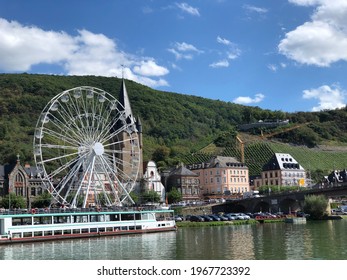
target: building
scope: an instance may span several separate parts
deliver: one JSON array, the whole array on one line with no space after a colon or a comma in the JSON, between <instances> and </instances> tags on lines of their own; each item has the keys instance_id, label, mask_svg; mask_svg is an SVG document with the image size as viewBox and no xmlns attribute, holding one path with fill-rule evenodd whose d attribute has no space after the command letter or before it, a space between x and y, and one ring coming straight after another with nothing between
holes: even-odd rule
<instances>
[{"instance_id":1,"label":"building","mask_svg":"<svg viewBox=\"0 0 347 280\"><path fill-rule=\"evenodd\" d=\"M165 197L166 195L164 186L161 181L161 177L159 173L156 165L154 161L149 161L147 164L146 170L144 173L143 177L144 185L144 189L148 191L148 190L152 190L158 193L161 202L165 202Z\"/></svg>"},{"instance_id":2,"label":"building","mask_svg":"<svg viewBox=\"0 0 347 280\"><path fill-rule=\"evenodd\" d=\"M0 165L0 193L2 197L10 193L12 193L18 196L23 196L29 206L35 197L40 195L44 192L45 188L39 175L36 168L26 164L22 166L18 157L16 164L10 164Z\"/></svg>"},{"instance_id":3,"label":"building","mask_svg":"<svg viewBox=\"0 0 347 280\"><path fill-rule=\"evenodd\" d=\"M208 162L201 163L189 165L188 168L193 172L197 174L202 189L205 196L221 196L226 195L241 194L245 192L249 192L250 188L249 183L249 172L248 167L244 164L240 162L234 157L229 157L215 156Z\"/></svg>"},{"instance_id":4,"label":"building","mask_svg":"<svg viewBox=\"0 0 347 280\"><path fill-rule=\"evenodd\" d=\"M345 169L343 170L335 170L331 172L328 176L324 176L324 180L323 182L325 185L332 186L338 185L339 183L343 183L347 182L347 170Z\"/></svg>"},{"instance_id":5,"label":"building","mask_svg":"<svg viewBox=\"0 0 347 280\"><path fill-rule=\"evenodd\" d=\"M187 202L191 202L201 200L202 196L202 191L199 180L198 175L188 169L182 164L176 167L169 172L164 178L167 191L169 191L173 188L176 188L182 195L182 200Z\"/></svg>"},{"instance_id":6,"label":"building","mask_svg":"<svg viewBox=\"0 0 347 280\"><path fill-rule=\"evenodd\" d=\"M307 186L306 174L305 170L290 154L280 153L275 153L271 159L263 167L260 178L254 179L254 185L256 189L262 186Z\"/></svg>"}]
</instances>

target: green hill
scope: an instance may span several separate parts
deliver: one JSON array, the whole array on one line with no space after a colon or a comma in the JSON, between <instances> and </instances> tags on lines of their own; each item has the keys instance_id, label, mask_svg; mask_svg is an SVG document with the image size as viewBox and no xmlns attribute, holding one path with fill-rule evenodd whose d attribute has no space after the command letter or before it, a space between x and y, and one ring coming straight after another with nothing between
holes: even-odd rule
<instances>
[{"instance_id":1,"label":"green hill","mask_svg":"<svg viewBox=\"0 0 347 280\"><path fill-rule=\"evenodd\" d=\"M257 174L266 160L275 152L291 153L305 168L312 170L320 169L324 170L341 169L346 167L347 163L346 149L347 141L347 109L318 112L306 112L288 113L280 111L264 110L258 107L245 106L193 96L155 90L132 81L126 80L126 84L134 115L140 117L143 126L144 140L144 161L154 159L160 167L171 166L180 162L204 161L214 154L227 155L241 158L240 150L235 140L239 125L256 122L260 120L289 120L289 124L283 127L271 128L253 128L246 133L242 133L242 138L245 143L245 163L250 166L251 174ZM121 80L117 78L90 76L64 76L20 74L0 74L0 163L15 162L18 153L22 161L33 163L32 148L33 135L37 120L41 111L50 99L62 91L75 87L86 85L103 89L118 98ZM318 148L323 144L331 150ZM263 140L261 134L266 136Z\"/></svg>"}]
</instances>

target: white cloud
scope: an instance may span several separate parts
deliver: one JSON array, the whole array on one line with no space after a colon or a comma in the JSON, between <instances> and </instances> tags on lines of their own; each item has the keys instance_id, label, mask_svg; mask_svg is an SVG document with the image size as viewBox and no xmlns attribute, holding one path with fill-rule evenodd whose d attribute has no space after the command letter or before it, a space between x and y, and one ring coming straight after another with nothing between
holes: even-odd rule
<instances>
[{"instance_id":1,"label":"white cloud","mask_svg":"<svg viewBox=\"0 0 347 280\"><path fill-rule=\"evenodd\" d=\"M231 45L232 43L232 42L226 39L219 36L217 38L217 42L225 45Z\"/></svg>"},{"instance_id":2,"label":"white cloud","mask_svg":"<svg viewBox=\"0 0 347 280\"><path fill-rule=\"evenodd\" d=\"M209 66L213 68L217 68L228 67L229 65L229 61L227 60L223 60L213 63L212 62Z\"/></svg>"},{"instance_id":3,"label":"white cloud","mask_svg":"<svg viewBox=\"0 0 347 280\"><path fill-rule=\"evenodd\" d=\"M222 52L222 54L224 57L224 58L216 62L210 64L209 66L213 68L228 67L229 67L230 63L228 61L237 59L240 55L241 54L241 50L237 47L238 46L229 40L220 36L217 36L217 43L221 44L227 47L227 49Z\"/></svg>"},{"instance_id":4,"label":"white cloud","mask_svg":"<svg viewBox=\"0 0 347 280\"><path fill-rule=\"evenodd\" d=\"M181 10L184 12L194 16L200 16L199 10L198 9L191 6L186 3L176 3L176 6Z\"/></svg>"},{"instance_id":5,"label":"white cloud","mask_svg":"<svg viewBox=\"0 0 347 280\"><path fill-rule=\"evenodd\" d=\"M190 60L193 59L194 54L199 54L203 53L203 51L190 44L183 42L181 43L175 42L172 48L169 48L168 51L174 54L177 60L184 59Z\"/></svg>"},{"instance_id":6,"label":"white cloud","mask_svg":"<svg viewBox=\"0 0 347 280\"><path fill-rule=\"evenodd\" d=\"M268 12L269 11L265 8L257 7L258 6L247 5L242 6L248 11L251 12L255 12L260 14L264 14Z\"/></svg>"},{"instance_id":7,"label":"white cloud","mask_svg":"<svg viewBox=\"0 0 347 280\"><path fill-rule=\"evenodd\" d=\"M152 60L149 61L142 61L141 60L140 65L133 66L135 67L133 69L135 73L145 76L161 76L165 75L169 73L169 70L166 68L158 65Z\"/></svg>"},{"instance_id":8,"label":"white cloud","mask_svg":"<svg viewBox=\"0 0 347 280\"><path fill-rule=\"evenodd\" d=\"M277 72L278 68L276 65L272 64L269 64L267 65L268 69L269 69L274 72Z\"/></svg>"},{"instance_id":9,"label":"white cloud","mask_svg":"<svg viewBox=\"0 0 347 280\"><path fill-rule=\"evenodd\" d=\"M62 32L45 31L33 26L23 26L17 22L12 21L12 22L0 18L0 69L7 71L28 71L33 64L44 63L58 63L70 57L71 54L78 49L75 38L72 37Z\"/></svg>"},{"instance_id":10,"label":"white cloud","mask_svg":"<svg viewBox=\"0 0 347 280\"><path fill-rule=\"evenodd\" d=\"M243 104L247 104L258 103L262 101L265 97L265 95L264 95L260 93L256 94L254 98L250 97L242 96L238 97L233 100L234 103Z\"/></svg>"},{"instance_id":11,"label":"white cloud","mask_svg":"<svg viewBox=\"0 0 347 280\"><path fill-rule=\"evenodd\" d=\"M25 26L13 21L11 22L0 18L0 54L0 70L4 71L15 72L29 71L33 66L41 64L49 64L61 66L64 72L69 75L88 75L121 76L123 71L124 77L153 87L157 86L168 85L164 79L157 80L149 77L166 75L170 72L164 67L157 65L153 58L138 57L119 50L115 42L111 39L102 34L96 34L86 30L79 30L77 36L72 36L62 32L46 31L34 26ZM123 69L121 65L127 66Z\"/></svg>"},{"instance_id":12,"label":"white cloud","mask_svg":"<svg viewBox=\"0 0 347 280\"><path fill-rule=\"evenodd\" d=\"M284 39L278 45L279 52L291 59L303 64L327 67L333 63L342 60L347 61L347 20L347 0L290 0L292 4L307 6L317 6L313 13L310 21L304 23L286 34Z\"/></svg>"},{"instance_id":13,"label":"white cloud","mask_svg":"<svg viewBox=\"0 0 347 280\"><path fill-rule=\"evenodd\" d=\"M346 106L345 100L346 94L346 92L340 88L338 86L334 85L331 87L327 85L324 85L320 87L315 89L304 90L303 93L303 98L306 99L318 99L319 106L312 107L312 111L317 111L334 109L341 108Z\"/></svg>"}]
</instances>

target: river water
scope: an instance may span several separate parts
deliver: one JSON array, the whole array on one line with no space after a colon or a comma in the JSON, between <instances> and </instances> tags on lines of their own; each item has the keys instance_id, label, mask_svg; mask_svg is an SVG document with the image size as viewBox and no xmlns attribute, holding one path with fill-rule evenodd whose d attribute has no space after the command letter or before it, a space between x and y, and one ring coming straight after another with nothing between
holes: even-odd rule
<instances>
[{"instance_id":1,"label":"river water","mask_svg":"<svg viewBox=\"0 0 347 280\"><path fill-rule=\"evenodd\" d=\"M304 224L291 224L281 223L207 227L185 228L179 228L177 232L172 232L110 237L105 237L34 243L6 245L0 247L0 260L7 260L223 260L343 260L347 260L347 219L343 220L308 222Z\"/></svg>"}]
</instances>

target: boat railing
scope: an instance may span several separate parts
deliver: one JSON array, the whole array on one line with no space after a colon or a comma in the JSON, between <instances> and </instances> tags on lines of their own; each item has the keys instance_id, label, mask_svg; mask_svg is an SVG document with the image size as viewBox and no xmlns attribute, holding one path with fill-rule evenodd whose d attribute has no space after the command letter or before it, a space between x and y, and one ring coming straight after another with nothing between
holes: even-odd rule
<instances>
[{"instance_id":1,"label":"boat railing","mask_svg":"<svg viewBox=\"0 0 347 280\"><path fill-rule=\"evenodd\" d=\"M139 211L147 211L162 210L166 210L161 207L151 206L145 205L143 206L132 206L126 207L122 206L102 207L79 208L43 208L21 209L3 209L5 208L0 209L0 215L12 215L33 214L45 214L68 213L75 213L98 212L111 212L118 211L116 212Z\"/></svg>"}]
</instances>

